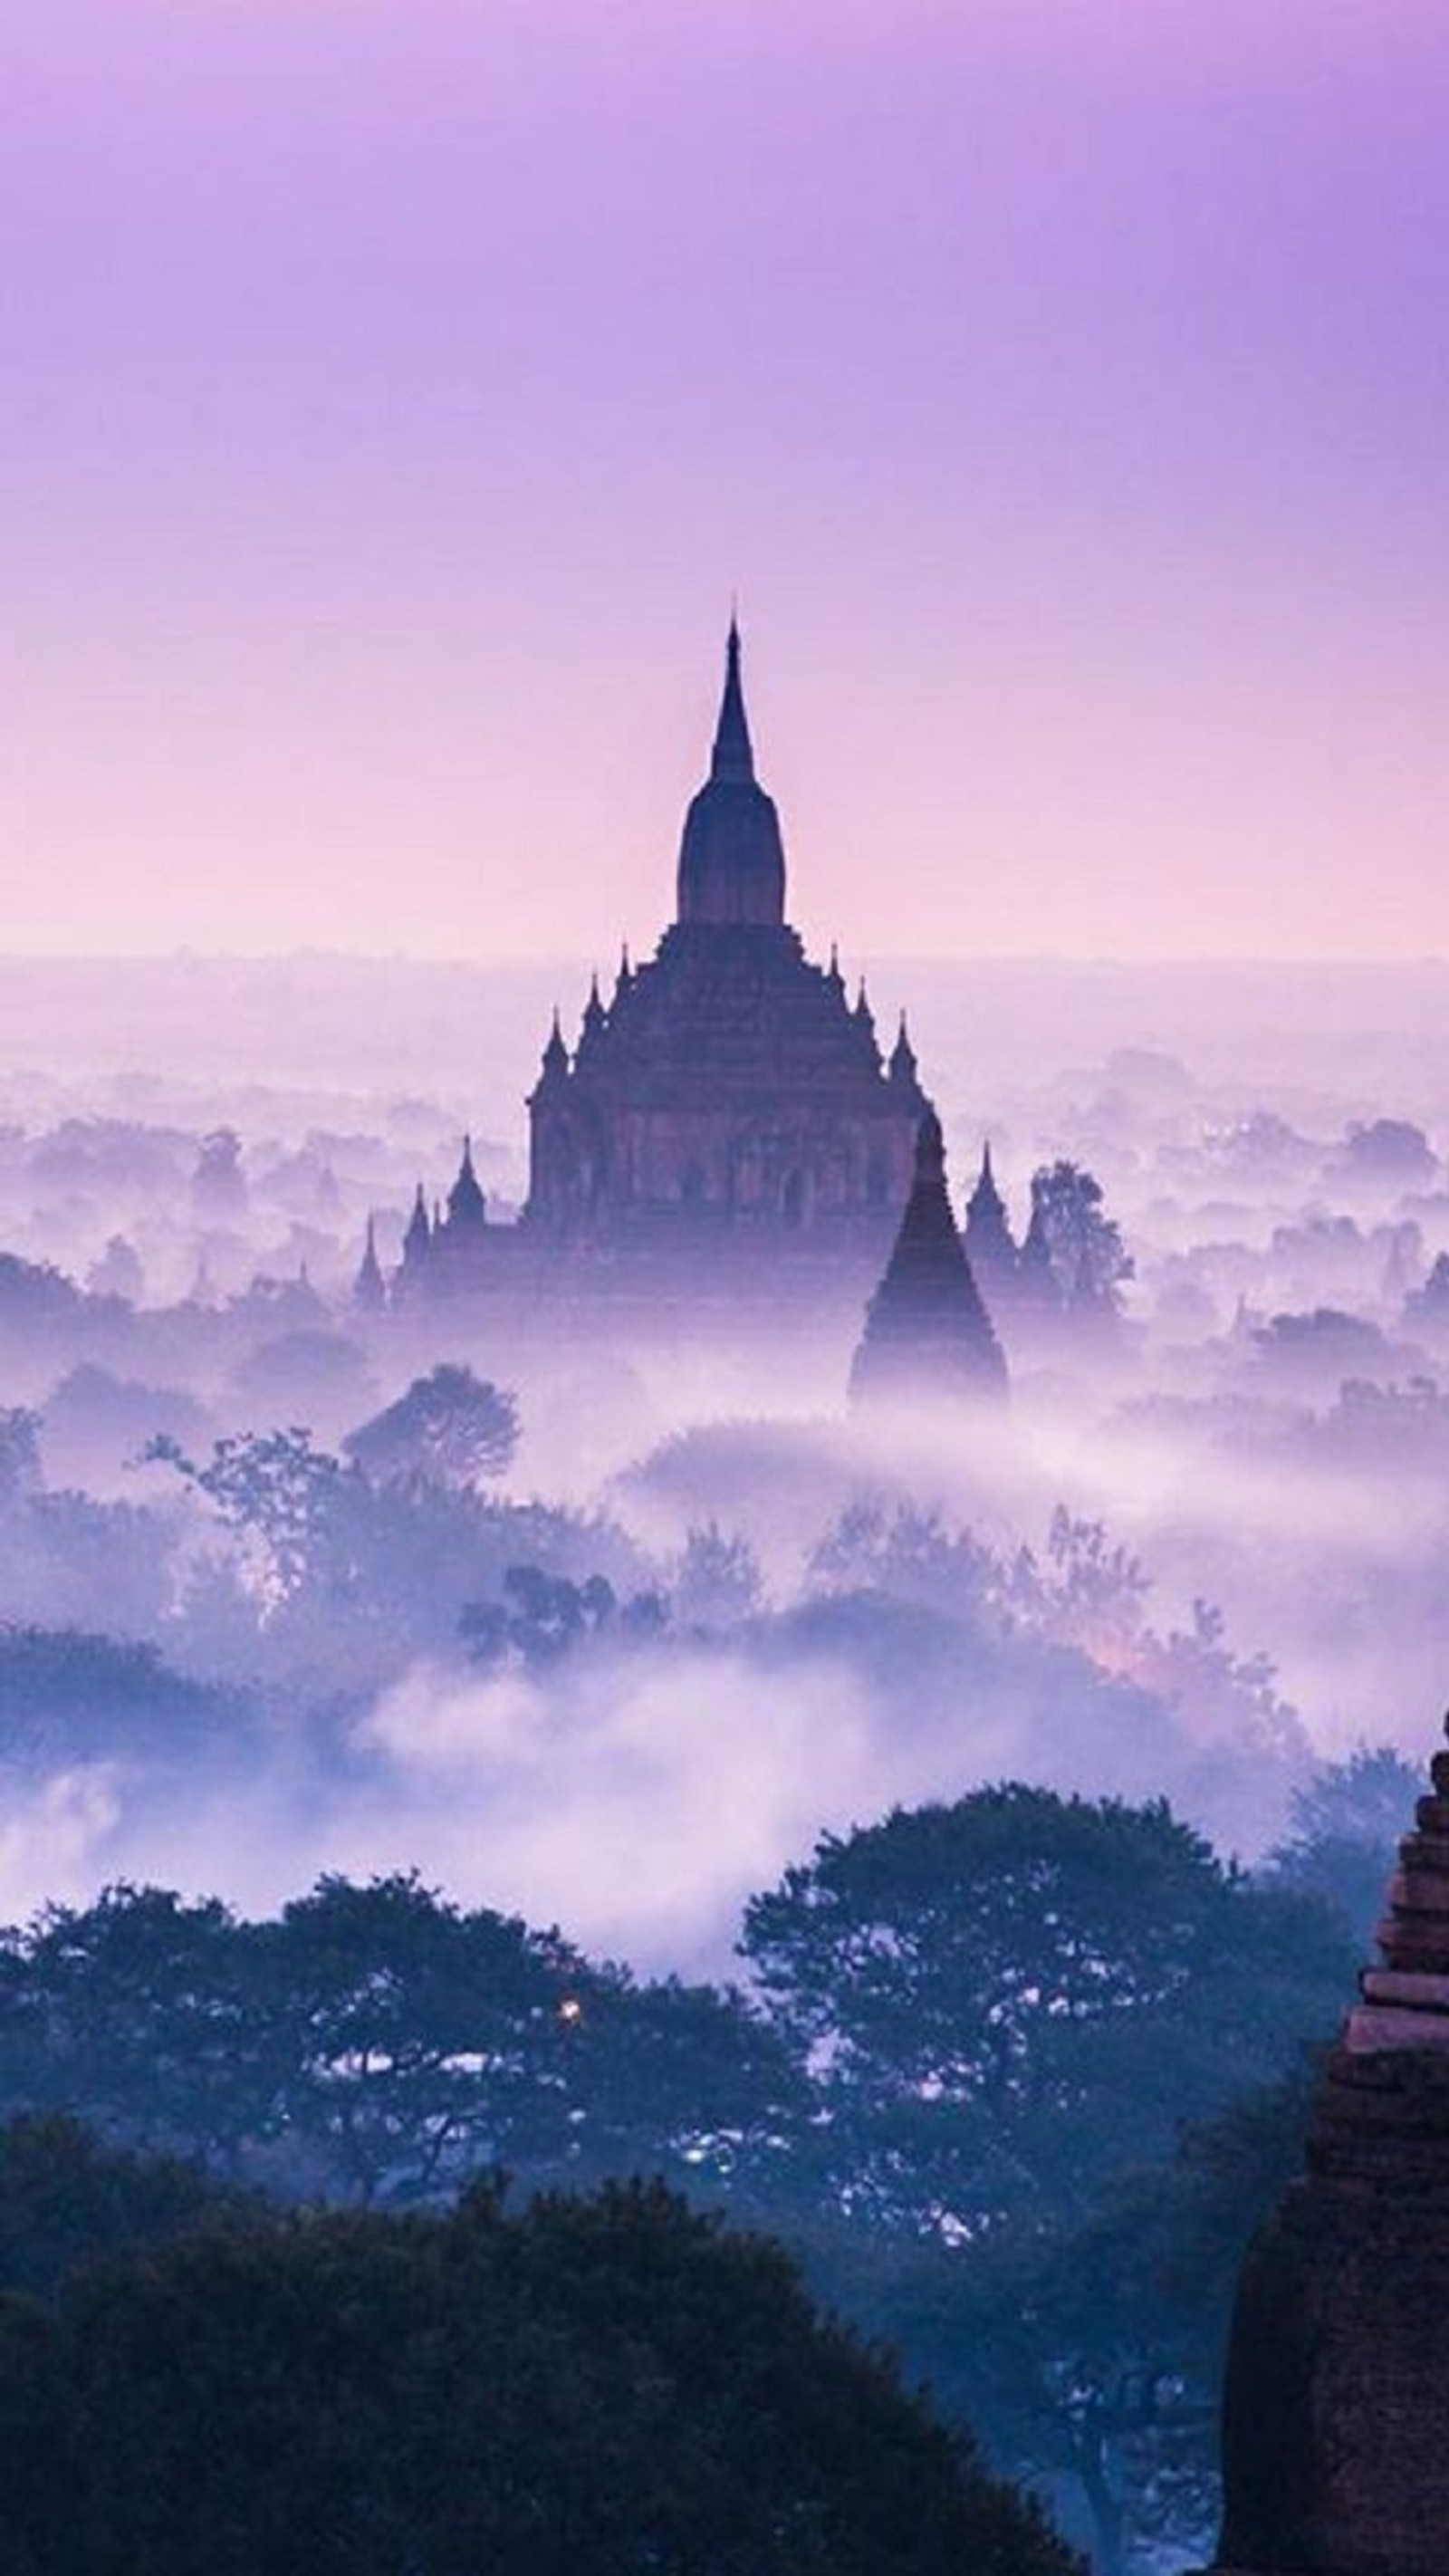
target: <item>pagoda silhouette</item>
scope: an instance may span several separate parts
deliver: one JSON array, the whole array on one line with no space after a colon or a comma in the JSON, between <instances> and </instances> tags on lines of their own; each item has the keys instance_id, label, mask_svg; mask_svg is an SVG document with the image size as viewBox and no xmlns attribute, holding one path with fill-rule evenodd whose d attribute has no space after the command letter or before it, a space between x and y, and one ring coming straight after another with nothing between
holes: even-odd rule
<instances>
[{"instance_id":1,"label":"pagoda silhouette","mask_svg":"<svg viewBox=\"0 0 1449 2576\"><path fill-rule=\"evenodd\" d=\"M740 632L730 622L725 678L708 777L687 808L678 863L676 915L649 961L632 967L626 951L607 1004L594 977L571 1052L556 1014L530 1106L530 1190L523 1223L533 1235L561 1245L669 1244L717 1251L854 1245L883 1251L911 1187L917 1126L929 1107L904 1021L888 1058L883 1055L863 983L852 1003L834 953L826 968L812 963L786 917L786 864L777 808L757 779L742 682Z\"/></svg>"}]
</instances>

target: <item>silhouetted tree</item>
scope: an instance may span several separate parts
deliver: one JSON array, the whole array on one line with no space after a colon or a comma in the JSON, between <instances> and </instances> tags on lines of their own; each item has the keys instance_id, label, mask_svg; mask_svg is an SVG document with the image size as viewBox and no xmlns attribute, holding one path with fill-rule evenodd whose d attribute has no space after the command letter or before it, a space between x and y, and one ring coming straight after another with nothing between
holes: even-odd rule
<instances>
[{"instance_id":1,"label":"silhouetted tree","mask_svg":"<svg viewBox=\"0 0 1449 2576\"><path fill-rule=\"evenodd\" d=\"M419 1480L465 1490L504 1474L513 1457L519 1434L516 1398L459 1363L441 1363L410 1385L400 1398L346 1437L343 1448L371 1480L385 1482Z\"/></svg>"},{"instance_id":2,"label":"silhouetted tree","mask_svg":"<svg viewBox=\"0 0 1449 2576\"><path fill-rule=\"evenodd\" d=\"M426 2198L489 2165L556 2170L568 2161L576 2096L570 2062L577 2016L600 1978L562 1937L486 1910L465 1915L410 1876L394 1875L363 1886L332 1876L284 1909L279 1925L261 1928L274 2021L285 2056L286 2136L333 2194L366 2202Z\"/></svg>"},{"instance_id":3,"label":"silhouetted tree","mask_svg":"<svg viewBox=\"0 0 1449 2576\"><path fill-rule=\"evenodd\" d=\"M670 1569L669 1596L675 1618L683 1628L730 1629L751 1618L762 1604L763 1584L758 1558L744 1536L723 1532L716 1521L689 1527L683 1551Z\"/></svg>"},{"instance_id":4,"label":"silhouetted tree","mask_svg":"<svg viewBox=\"0 0 1449 2576\"><path fill-rule=\"evenodd\" d=\"M247 2205L227 2194L189 2162L103 2146L91 2130L66 2115L16 2117L0 2127L0 2296L52 2297L67 2277L83 2266L127 2256L170 2239L228 2210L244 2211Z\"/></svg>"},{"instance_id":5,"label":"silhouetted tree","mask_svg":"<svg viewBox=\"0 0 1449 2576\"><path fill-rule=\"evenodd\" d=\"M637 1594L621 1603L607 1577L592 1573L579 1582L534 1564L508 1567L499 1600L466 1603L457 1624L471 1662L489 1670L509 1661L528 1667L545 1667L588 1642L607 1638L625 1645L646 1645L663 1633L669 1608L659 1593Z\"/></svg>"},{"instance_id":6,"label":"silhouetted tree","mask_svg":"<svg viewBox=\"0 0 1449 2576\"><path fill-rule=\"evenodd\" d=\"M6 2497L6 2558L13 2576L214 2576L215 2570L306 2565L317 2576L611 2576L954 2576L1070 2576L1076 2564L1025 2502L984 2476L973 2454L902 2392L887 2362L816 2316L784 2254L766 2240L728 2235L658 2189L609 2189L591 2201L546 2200L509 2219L493 2191L474 2191L448 2219L322 2218L218 2227L75 2275L48 2306L15 2299L0 2305L0 2485Z\"/></svg>"},{"instance_id":7,"label":"silhouetted tree","mask_svg":"<svg viewBox=\"0 0 1449 2576\"><path fill-rule=\"evenodd\" d=\"M1324 1764L1291 1795L1289 1834L1269 1855L1261 1876L1265 1883L1321 1897L1341 1914L1359 1951L1366 1954L1385 1905L1388 1880L1395 1863L1398 1844L1422 1787L1422 1774L1392 1747L1359 1745L1340 1761Z\"/></svg>"},{"instance_id":8,"label":"silhouetted tree","mask_svg":"<svg viewBox=\"0 0 1449 2576\"><path fill-rule=\"evenodd\" d=\"M232 1129L221 1127L206 1134L201 1143L191 1185L193 1200L199 1212L210 1219L224 1219L240 1212L246 1206L247 1190L241 1162L241 1140Z\"/></svg>"},{"instance_id":9,"label":"silhouetted tree","mask_svg":"<svg viewBox=\"0 0 1449 2576\"><path fill-rule=\"evenodd\" d=\"M1162 1804L1137 1809L1010 1785L907 1813L818 1845L813 1861L747 1906L741 1948L769 2008L797 2047L816 2056L834 2193L842 2209L881 2225L949 2236L973 2233L1024 2207L1079 2210L1099 2180L1130 2155L1165 2152L1181 2118L1206 2115L1235 2083L1276 2074L1305 2036L1332 2028L1353 1964L1339 1926L1315 1902L1254 1889Z\"/></svg>"},{"instance_id":10,"label":"silhouetted tree","mask_svg":"<svg viewBox=\"0 0 1449 2576\"><path fill-rule=\"evenodd\" d=\"M1340 1160L1343 1171L1349 1177L1393 1183L1401 1187L1430 1186L1438 1169L1435 1155L1423 1130L1407 1119L1379 1117L1367 1122L1355 1122L1346 1129Z\"/></svg>"},{"instance_id":11,"label":"silhouetted tree","mask_svg":"<svg viewBox=\"0 0 1449 2576\"><path fill-rule=\"evenodd\" d=\"M1035 1171L1031 1183L1032 1213L1019 1264L1019 1286L1027 1297L1078 1313L1110 1316L1120 1310L1122 1284L1133 1275L1134 1265L1123 1244L1119 1226L1106 1212L1102 1187L1091 1172L1071 1161L1060 1159Z\"/></svg>"}]
</instances>

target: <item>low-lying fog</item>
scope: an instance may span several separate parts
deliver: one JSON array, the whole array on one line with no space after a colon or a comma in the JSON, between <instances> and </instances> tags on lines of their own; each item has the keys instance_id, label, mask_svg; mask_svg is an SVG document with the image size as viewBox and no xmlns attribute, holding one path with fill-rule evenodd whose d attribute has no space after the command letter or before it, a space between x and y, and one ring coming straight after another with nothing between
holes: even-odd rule
<instances>
[{"instance_id":1,"label":"low-lying fog","mask_svg":"<svg viewBox=\"0 0 1449 2576\"><path fill-rule=\"evenodd\" d=\"M8 1791L0 1840L0 1912L142 1876L269 1907L323 1871L418 1867L461 1898L514 1908L649 1968L721 1966L743 1896L807 1853L819 1832L1004 1775L1172 1802L1249 1859L1270 1844L1311 1761L1365 1739L1425 1752L1449 1687L1449 1261L1448 970L873 968L877 1009L908 1003L924 1080L942 1110L959 1213L987 1133L1019 1237L1035 1167L1064 1157L1096 1174L1134 1264L1119 1323L1004 1332L1014 1382L1006 1417L848 1422L843 1398L858 1310L595 1316L543 1300L447 1301L379 1317L351 1299L368 1216L389 1271L416 1187L446 1192L467 1126L492 1213L505 1222L526 1191L524 1111L552 1001L577 1002L579 976L305 960L235 967L186 959L139 967L0 967L0 1725ZM379 1474L343 1443L442 1363L517 1395L517 1445Z\"/></svg>"}]
</instances>

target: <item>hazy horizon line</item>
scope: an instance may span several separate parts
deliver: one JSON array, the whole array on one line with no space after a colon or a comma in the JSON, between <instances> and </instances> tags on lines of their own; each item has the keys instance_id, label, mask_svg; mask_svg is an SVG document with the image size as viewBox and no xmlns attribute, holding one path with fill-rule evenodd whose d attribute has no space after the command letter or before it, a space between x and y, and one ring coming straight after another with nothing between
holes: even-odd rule
<instances>
[{"instance_id":1,"label":"hazy horizon line","mask_svg":"<svg viewBox=\"0 0 1449 2576\"><path fill-rule=\"evenodd\" d=\"M1442 972L1449 967L1449 953L1413 951L1367 954L1361 950L1304 955L1269 951L1156 952L1136 954L1039 950L951 951L867 947L851 953L857 963L934 971L943 969L1163 972L1235 971L1310 974L1329 972ZM353 948L305 942L290 946L215 948L182 943L170 948L106 949L0 948L0 969L206 965L284 966L303 962L479 972L560 972L577 977L592 971L581 951L490 954L402 948ZM642 947L634 956L635 966L648 961Z\"/></svg>"}]
</instances>

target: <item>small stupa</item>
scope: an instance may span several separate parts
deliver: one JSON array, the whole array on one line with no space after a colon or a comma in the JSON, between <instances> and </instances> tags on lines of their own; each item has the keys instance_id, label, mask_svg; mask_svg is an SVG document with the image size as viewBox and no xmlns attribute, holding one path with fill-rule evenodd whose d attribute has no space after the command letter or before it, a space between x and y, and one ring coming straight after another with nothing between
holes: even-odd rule
<instances>
[{"instance_id":1,"label":"small stupa","mask_svg":"<svg viewBox=\"0 0 1449 2576\"><path fill-rule=\"evenodd\" d=\"M1231 2340L1224 2408L1224 2519L1216 2576L1445 2576L1449 2566L1449 1752L1439 1751L1390 1887L1387 1914L1377 1933L1383 1963L1361 1972L1361 1995L1326 2066L1307 2140L1306 2169L1250 2251L1242 2274Z\"/></svg>"},{"instance_id":2,"label":"small stupa","mask_svg":"<svg viewBox=\"0 0 1449 2576\"><path fill-rule=\"evenodd\" d=\"M850 1377L851 1406L879 1403L1004 1398L1008 1382L1005 1361L980 1296L953 1215L946 1181L944 1143L940 1121L932 1111L918 1125L913 1184L890 1260L869 1305Z\"/></svg>"},{"instance_id":3,"label":"small stupa","mask_svg":"<svg viewBox=\"0 0 1449 2576\"><path fill-rule=\"evenodd\" d=\"M1010 1302L1015 1290L1019 1255L1011 1230L1006 1207L995 1179L989 1138L984 1144L979 1176L969 1199L963 1236L964 1246L976 1283L990 1311Z\"/></svg>"},{"instance_id":4,"label":"small stupa","mask_svg":"<svg viewBox=\"0 0 1449 2576\"><path fill-rule=\"evenodd\" d=\"M386 1305L386 1285L376 1249L375 1218L369 1213L366 1230L365 1248L354 1285L354 1300L364 1311L379 1311Z\"/></svg>"}]
</instances>

